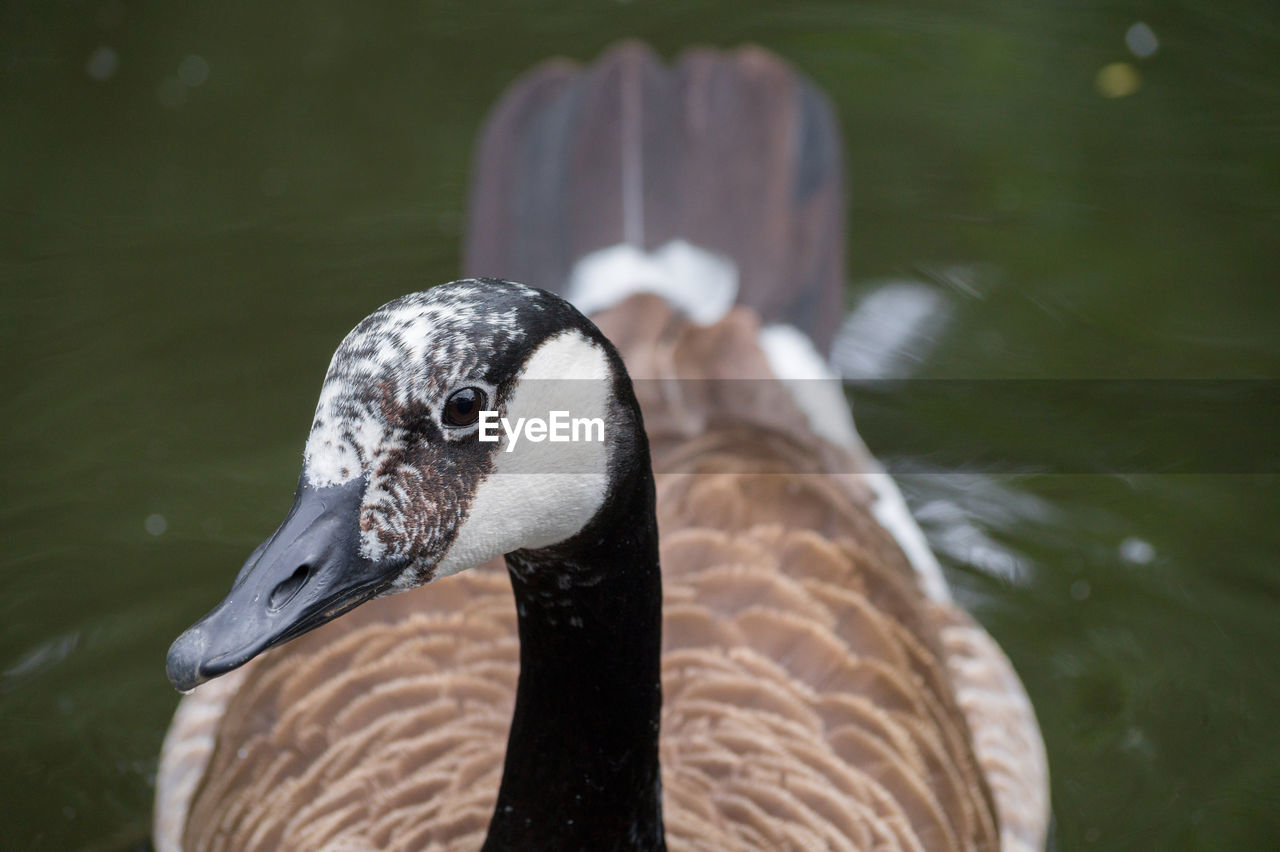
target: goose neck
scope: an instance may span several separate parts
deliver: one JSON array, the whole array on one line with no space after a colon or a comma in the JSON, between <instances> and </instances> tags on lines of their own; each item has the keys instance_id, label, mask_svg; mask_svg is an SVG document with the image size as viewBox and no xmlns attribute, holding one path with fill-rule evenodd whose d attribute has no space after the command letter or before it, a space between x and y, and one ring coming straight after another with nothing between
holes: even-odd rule
<instances>
[{"instance_id":1,"label":"goose neck","mask_svg":"<svg viewBox=\"0 0 1280 852\"><path fill-rule=\"evenodd\" d=\"M619 482L593 522L570 541L535 552L521 551L507 556L518 612L521 668L502 782L485 849L664 849L658 743L660 709L661 591L653 478L643 446L643 459Z\"/></svg>"}]
</instances>

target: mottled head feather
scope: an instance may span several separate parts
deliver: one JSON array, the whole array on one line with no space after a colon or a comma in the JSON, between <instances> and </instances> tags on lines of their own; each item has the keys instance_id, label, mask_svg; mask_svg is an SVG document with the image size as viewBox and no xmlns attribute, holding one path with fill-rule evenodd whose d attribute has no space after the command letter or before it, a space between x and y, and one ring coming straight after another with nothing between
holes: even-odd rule
<instances>
[{"instance_id":1,"label":"mottled head feather","mask_svg":"<svg viewBox=\"0 0 1280 852\"><path fill-rule=\"evenodd\" d=\"M384 305L358 324L336 349L323 384L305 454L307 481L319 487L344 483L358 475L374 459L390 448L384 442L402 440L404 435L388 434L384 427L389 421L419 428L440 427L438 408L444 397L462 382L489 384L496 367L511 367L506 353L527 336L518 301L524 300L531 311L541 292L518 284L467 280L404 296Z\"/></svg>"},{"instance_id":2,"label":"mottled head feather","mask_svg":"<svg viewBox=\"0 0 1280 852\"><path fill-rule=\"evenodd\" d=\"M501 408L517 383L526 360L550 337L589 325L570 305L543 291L511 282L472 278L395 299L368 316L343 341L334 354L323 385L304 456L304 481L315 487L338 485L367 474L369 479L360 517L362 555L371 559L413 555L418 563L404 583L416 584L430 579L430 569L452 542L482 482L493 470L495 445L474 440L475 430L443 426L440 415L448 395L462 387L479 387L487 393L490 408Z\"/></svg>"}]
</instances>

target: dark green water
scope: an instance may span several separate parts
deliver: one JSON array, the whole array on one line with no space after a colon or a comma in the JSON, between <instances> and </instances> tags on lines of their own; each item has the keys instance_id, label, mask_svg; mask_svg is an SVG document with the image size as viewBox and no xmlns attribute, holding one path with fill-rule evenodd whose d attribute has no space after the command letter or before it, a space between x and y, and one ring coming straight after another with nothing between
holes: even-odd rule
<instances>
[{"instance_id":1,"label":"dark green water","mask_svg":"<svg viewBox=\"0 0 1280 852\"><path fill-rule=\"evenodd\" d=\"M356 321L385 300L456 276L471 141L485 108L520 70L554 53L587 59L619 36L643 36L668 56L689 43L763 43L797 65L830 93L845 124L849 182L850 303L882 278L911 278L937 289L951 316L918 374L934 378L1145 379L1279 378L1280 21L1266 2L1014 3L637 3L421 3L380 10L358 3L229 4L7 3L0 19L0 358L4 501L0 510L0 846L22 850L132 849L147 834L155 757L176 697L162 674L167 642L222 595L244 557L288 506L316 393L331 350ZM1280 837L1280 478L1261 464L1255 473L1065 473L1081 442L1071 420L975 417L961 400L919 419L917 434L988 449L1039 447L1047 474L940 473L909 453L891 462L933 470L902 481L959 592L1013 657L1038 709L1049 751L1059 849L1264 848ZM873 447L892 438L893 406L868 405L861 423ZM1126 47L1125 32L1144 20L1159 40L1155 54L1140 59ZM1264 447L1280 424L1259 418L1243 430Z\"/></svg>"}]
</instances>

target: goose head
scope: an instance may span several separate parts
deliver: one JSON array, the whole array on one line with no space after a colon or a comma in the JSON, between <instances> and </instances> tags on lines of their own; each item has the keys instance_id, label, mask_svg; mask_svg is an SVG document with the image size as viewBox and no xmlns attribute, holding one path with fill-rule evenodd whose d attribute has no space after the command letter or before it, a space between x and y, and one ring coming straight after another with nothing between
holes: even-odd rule
<instances>
[{"instance_id":1,"label":"goose head","mask_svg":"<svg viewBox=\"0 0 1280 852\"><path fill-rule=\"evenodd\" d=\"M580 536L599 513L620 470L649 463L639 411L619 355L592 324L568 303L547 292L509 282L485 279L454 282L392 301L362 321L335 351L321 390L293 506L278 529L250 555L225 599L172 643L166 660L169 680L182 691L241 666L264 651L319 626L370 599L415 587L514 551L535 552Z\"/></svg>"}]
</instances>

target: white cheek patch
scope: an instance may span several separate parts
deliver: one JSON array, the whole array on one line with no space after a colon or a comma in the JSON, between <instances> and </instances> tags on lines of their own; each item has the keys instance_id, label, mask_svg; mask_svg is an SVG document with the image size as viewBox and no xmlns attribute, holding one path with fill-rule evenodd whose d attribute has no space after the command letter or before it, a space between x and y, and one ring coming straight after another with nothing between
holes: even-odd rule
<instances>
[{"instance_id":1,"label":"white cheek patch","mask_svg":"<svg viewBox=\"0 0 1280 852\"><path fill-rule=\"evenodd\" d=\"M514 423L519 418L548 418L553 411L565 411L573 418L599 418L605 422L605 441L589 440L562 442L519 440L508 453L505 435L493 454L494 469L478 486L469 511L449 550L436 568L436 577L446 576L515 550L541 548L566 540L581 531L602 506L607 488L612 375L606 353L579 332L570 330L546 341L533 353L507 402L504 416Z\"/></svg>"}]
</instances>

